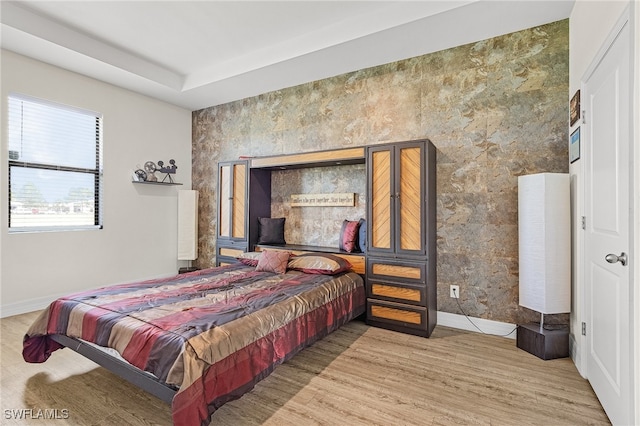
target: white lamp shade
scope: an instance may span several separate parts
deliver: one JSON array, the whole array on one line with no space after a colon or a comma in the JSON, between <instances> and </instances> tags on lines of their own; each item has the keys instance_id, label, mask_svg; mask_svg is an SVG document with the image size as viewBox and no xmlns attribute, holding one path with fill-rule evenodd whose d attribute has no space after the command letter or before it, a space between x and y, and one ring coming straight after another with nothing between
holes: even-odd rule
<instances>
[{"instance_id":1,"label":"white lamp shade","mask_svg":"<svg viewBox=\"0 0 640 426\"><path fill-rule=\"evenodd\" d=\"M198 256L198 192L195 190L180 190L178 193L178 260L195 260Z\"/></svg>"},{"instance_id":2,"label":"white lamp shade","mask_svg":"<svg viewBox=\"0 0 640 426\"><path fill-rule=\"evenodd\" d=\"M542 173L518 177L519 268L519 305L544 314L569 313L571 306L571 254L570 181L569 174L553 173Z\"/></svg>"}]
</instances>

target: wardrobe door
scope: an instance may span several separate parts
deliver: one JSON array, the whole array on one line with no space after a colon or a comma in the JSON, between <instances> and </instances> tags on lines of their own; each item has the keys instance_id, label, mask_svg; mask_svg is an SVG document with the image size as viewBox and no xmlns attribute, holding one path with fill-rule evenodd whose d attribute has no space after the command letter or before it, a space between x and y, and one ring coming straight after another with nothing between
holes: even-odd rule
<instances>
[{"instance_id":1,"label":"wardrobe door","mask_svg":"<svg viewBox=\"0 0 640 426\"><path fill-rule=\"evenodd\" d=\"M218 175L219 181L218 191L219 195L218 210L218 238L240 240L246 239L246 218L247 196L247 166L245 162L236 163L220 163Z\"/></svg>"},{"instance_id":2,"label":"wardrobe door","mask_svg":"<svg viewBox=\"0 0 640 426\"><path fill-rule=\"evenodd\" d=\"M368 185L369 191L368 206L369 216L367 234L368 253L393 253L394 247L393 229L394 225L394 209L395 203L393 181L393 146L387 145L368 149Z\"/></svg>"},{"instance_id":3,"label":"wardrobe door","mask_svg":"<svg viewBox=\"0 0 640 426\"><path fill-rule=\"evenodd\" d=\"M232 164L220 164L218 172L218 235L216 236L223 238L227 238L231 237L231 208Z\"/></svg>"},{"instance_id":4,"label":"wardrobe door","mask_svg":"<svg viewBox=\"0 0 640 426\"><path fill-rule=\"evenodd\" d=\"M245 217L246 219L246 202L247 186L246 163L232 165L233 173L232 187L231 218L231 237L237 239L244 239L246 234Z\"/></svg>"},{"instance_id":5,"label":"wardrobe door","mask_svg":"<svg viewBox=\"0 0 640 426\"><path fill-rule=\"evenodd\" d=\"M424 143L420 142L416 144L399 144L396 148L396 212L397 221L395 237L396 253L411 256L422 256L426 255L425 242L425 216L424 212L425 206L424 186L425 178L425 154Z\"/></svg>"}]
</instances>

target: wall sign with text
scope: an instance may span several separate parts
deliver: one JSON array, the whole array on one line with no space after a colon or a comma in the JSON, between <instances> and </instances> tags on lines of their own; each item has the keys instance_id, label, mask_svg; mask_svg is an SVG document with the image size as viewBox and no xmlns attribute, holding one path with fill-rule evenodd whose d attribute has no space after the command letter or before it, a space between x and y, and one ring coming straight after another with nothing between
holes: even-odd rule
<instances>
[{"instance_id":1,"label":"wall sign with text","mask_svg":"<svg viewBox=\"0 0 640 426\"><path fill-rule=\"evenodd\" d=\"M355 193L334 193L322 194L292 194L290 200L290 204L292 207L313 206L318 206L322 207L331 206L344 206L351 207L355 205Z\"/></svg>"}]
</instances>

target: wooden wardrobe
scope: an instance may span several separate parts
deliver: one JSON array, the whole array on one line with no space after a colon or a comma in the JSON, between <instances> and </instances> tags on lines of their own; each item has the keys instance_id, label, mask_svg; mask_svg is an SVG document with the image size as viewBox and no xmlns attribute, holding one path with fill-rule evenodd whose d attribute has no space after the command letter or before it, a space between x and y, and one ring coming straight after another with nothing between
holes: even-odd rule
<instances>
[{"instance_id":1,"label":"wooden wardrobe","mask_svg":"<svg viewBox=\"0 0 640 426\"><path fill-rule=\"evenodd\" d=\"M252 250L258 240L258 227L249 225L257 222L257 217L270 217L270 206L271 180L269 172L261 169L250 169L248 161L244 160L220 162L218 166L218 204L216 246L216 266L236 262L237 257L242 253Z\"/></svg>"},{"instance_id":2,"label":"wooden wardrobe","mask_svg":"<svg viewBox=\"0 0 640 426\"><path fill-rule=\"evenodd\" d=\"M371 146L367 148L367 261L366 277L367 303L367 324L408 333L428 337L436 324L436 178L435 146L428 140L413 141Z\"/></svg>"}]
</instances>

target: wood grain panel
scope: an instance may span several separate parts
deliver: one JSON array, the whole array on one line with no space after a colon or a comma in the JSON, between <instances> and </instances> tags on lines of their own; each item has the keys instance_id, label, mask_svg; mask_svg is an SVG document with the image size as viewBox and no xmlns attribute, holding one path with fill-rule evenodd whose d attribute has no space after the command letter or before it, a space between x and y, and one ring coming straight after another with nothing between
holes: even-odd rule
<instances>
[{"instance_id":1,"label":"wood grain panel","mask_svg":"<svg viewBox=\"0 0 640 426\"><path fill-rule=\"evenodd\" d=\"M245 164L236 164L233 168L233 193L232 230L232 237L237 238L244 238L245 234L245 224L246 208L245 204L246 194L246 168Z\"/></svg>"},{"instance_id":2,"label":"wood grain panel","mask_svg":"<svg viewBox=\"0 0 640 426\"><path fill-rule=\"evenodd\" d=\"M402 287L393 286L389 285L373 283L371 286L371 291L372 295L392 298L416 302L420 302L422 298L420 290Z\"/></svg>"},{"instance_id":3,"label":"wood grain panel","mask_svg":"<svg viewBox=\"0 0 640 426\"><path fill-rule=\"evenodd\" d=\"M230 221L231 209L229 199L231 195L230 191L231 177L231 165L220 166L219 175L219 186L220 190L219 199L218 232L218 236L225 237L230 237Z\"/></svg>"},{"instance_id":4,"label":"wood grain panel","mask_svg":"<svg viewBox=\"0 0 640 426\"><path fill-rule=\"evenodd\" d=\"M400 149L400 249L405 250L422 250L421 239L422 241L421 222L422 213L421 204L421 155L422 149L419 146Z\"/></svg>"},{"instance_id":5,"label":"wood grain panel","mask_svg":"<svg viewBox=\"0 0 640 426\"><path fill-rule=\"evenodd\" d=\"M421 269L418 267L403 266L399 265L394 265L382 263L374 263L372 266L372 273L376 275L383 275L385 276L402 278L419 279L421 278Z\"/></svg>"},{"instance_id":6,"label":"wood grain panel","mask_svg":"<svg viewBox=\"0 0 640 426\"><path fill-rule=\"evenodd\" d=\"M414 324L418 325L422 324L422 315L418 312L407 311L400 309L393 308L375 305L371 306L371 315L374 317L382 318L396 321Z\"/></svg>"},{"instance_id":7,"label":"wood grain panel","mask_svg":"<svg viewBox=\"0 0 640 426\"><path fill-rule=\"evenodd\" d=\"M348 261L352 266L352 270L357 273L363 275L365 274L365 268L366 270L365 261L365 256L352 255L334 254Z\"/></svg>"},{"instance_id":8,"label":"wood grain panel","mask_svg":"<svg viewBox=\"0 0 640 426\"><path fill-rule=\"evenodd\" d=\"M314 163L319 163L331 161L343 161L364 159L365 152L364 147L353 148L296 154L269 157L259 158L255 158L251 160L251 167L276 167L280 166L284 167L290 165Z\"/></svg>"},{"instance_id":9,"label":"wood grain panel","mask_svg":"<svg viewBox=\"0 0 640 426\"><path fill-rule=\"evenodd\" d=\"M236 249L224 247L220 247L218 253L222 256L233 257L237 257L241 255L243 252L243 250Z\"/></svg>"},{"instance_id":10,"label":"wood grain panel","mask_svg":"<svg viewBox=\"0 0 640 426\"><path fill-rule=\"evenodd\" d=\"M372 195L371 199L372 207L371 230L370 243L372 247L379 248L391 248L391 229L392 225L390 205L391 207L391 189L390 185L391 173L391 151L375 151L372 156L372 163L371 167L372 173Z\"/></svg>"}]
</instances>

